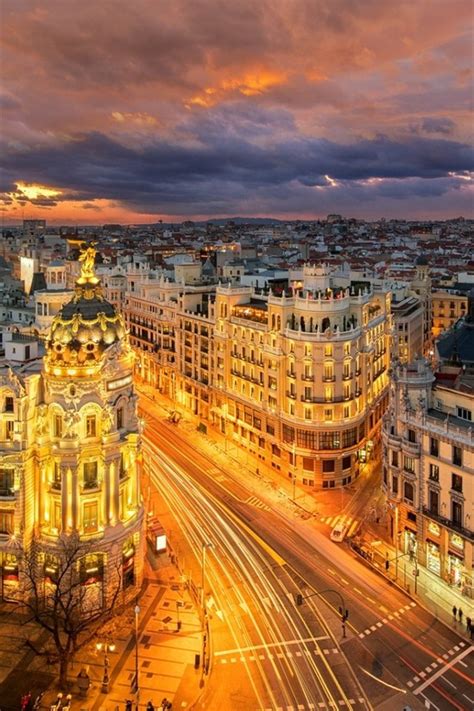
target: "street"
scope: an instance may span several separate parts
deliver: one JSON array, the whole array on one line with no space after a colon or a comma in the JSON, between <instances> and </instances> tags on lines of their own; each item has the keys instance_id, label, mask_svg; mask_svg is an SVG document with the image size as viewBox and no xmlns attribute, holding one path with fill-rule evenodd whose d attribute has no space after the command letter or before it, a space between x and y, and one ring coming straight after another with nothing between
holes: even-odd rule
<instances>
[{"instance_id":1,"label":"street","mask_svg":"<svg viewBox=\"0 0 474 711\"><path fill-rule=\"evenodd\" d=\"M472 709L473 648L469 643L367 567L345 547L330 542L313 520L304 521L294 516L288 508L267 503L264 489L260 498L251 494L242 471L222 469L196 449L190 438L158 416L150 405L146 407L145 461L150 473L150 490L157 489L162 503L166 499L170 520L174 518L177 552L200 592L203 563L205 559L205 600L210 630L210 647L204 650L212 665L202 701L204 709L309 709L339 707L397 708ZM349 610L344 638L338 607ZM304 597L302 606L294 605L297 593ZM160 517L169 515L160 510Z\"/></svg>"}]
</instances>

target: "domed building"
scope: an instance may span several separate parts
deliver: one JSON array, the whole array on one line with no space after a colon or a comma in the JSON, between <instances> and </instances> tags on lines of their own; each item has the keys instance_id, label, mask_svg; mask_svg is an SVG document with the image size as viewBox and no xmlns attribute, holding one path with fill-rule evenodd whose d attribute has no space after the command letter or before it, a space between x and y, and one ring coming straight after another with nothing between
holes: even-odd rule
<instances>
[{"instance_id":1,"label":"domed building","mask_svg":"<svg viewBox=\"0 0 474 711\"><path fill-rule=\"evenodd\" d=\"M104 298L94 267L95 249L89 246L81 255L82 267L73 298L54 318L46 342L46 353L37 374L32 367L6 365L0 375L0 407L3 417L13 420L10 441L3 441L0 428L0 454L3 463L7 454L14 474L6 478L13 483L10 505L12 512L7 529L0 530L0 555L6 549L28 549L32 542L42 551L44 582L54 581L58 543L65 536L75 535L88 552L81 564L81 580L92 598L105 601L110 590L118 583L126 591L135 592L142 580L144 547L142 499L140 489L140 436L132 374L134 356L129 344L122 316ZM18 583L21 588L21 565Z\"/></svg>"}]
</instances>

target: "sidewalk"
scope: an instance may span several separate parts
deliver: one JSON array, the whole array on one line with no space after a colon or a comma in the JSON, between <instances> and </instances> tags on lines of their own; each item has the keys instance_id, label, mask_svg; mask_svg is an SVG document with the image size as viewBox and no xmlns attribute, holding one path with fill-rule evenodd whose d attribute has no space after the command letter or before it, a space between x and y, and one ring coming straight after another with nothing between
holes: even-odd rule
<instances>
[{"instance_id":1,"label":"sidewalk","mask_svg":"<svg viewBox=\"0 0 474 711\"><path fill-rule=\"evenodd\" d=\"M396 562L396 550L387 539L387 530L385 524L381 523L377 524L372 522L366 526L363 538L365 548L370 548L373 554L373 560L368 562L388 579L405 591L427 609L441 621L449 626L453 626L457 633L469 638L465 623L467 616L474 618L474 608L472 599L462 595L460 591L450 586L436 575L420 564L410 560L408 555L404 555L402 550L398 550L398 566ZM463 611L462 623L453 620L452 611L453 606ZM385 562L389 559L389 571L385 570Z\"/></svg>"},{"instance_id":2,"label":"sidewalk","mask_svg":"<svg viewBox=\"0 0 474 711\"><path fill-rule=\"evenodd\" d=\"M152 701L157 711L164 697L173 702L173 708L191 708L203 690L200 686L201 670L194 669L195 655L200 654L202 647L202 628L198 612L187 588L182 582L179 572L166 553L154 558L149 552L146 568L146 584L138 602L140 608L138 661L140 694L138 709L144 710L148 701ZM71 711L124 711L126 698L133 700L133 711L136 709L136 695L130 691L135 674L136 653L134 627L135 623L134 604L130 604L128 611L114 620L107 638L108 642L115 644L115 649L108 653L108 673L110 681L108 693L102 693L102 682L104 675L104 651L98 651L93 643L79 653L69 674L73 680L82 669L86 669L91 679L91 686L86 698L81 699L77 685L73 683ZM42 704L45 709L57 698L57 690L45 693Z\"/></svg>"}]
</instances>

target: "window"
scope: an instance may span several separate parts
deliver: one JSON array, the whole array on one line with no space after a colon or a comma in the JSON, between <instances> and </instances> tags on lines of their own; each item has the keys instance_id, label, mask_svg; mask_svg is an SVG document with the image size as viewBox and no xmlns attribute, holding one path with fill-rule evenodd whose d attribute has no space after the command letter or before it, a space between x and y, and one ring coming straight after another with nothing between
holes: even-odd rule
<instances>
[{"instance_id":1,"label":"window","mask_svg":"<svg viewBox=\"0 0 474 711\"><path fill-rule=\"evenodd\" d=\"M471 411L466 409L467 408L459 407L459 406L455 409L457 409L457 416L460 418L470 421L472 421L472 413Z\"/></svg>"},{"instance_id":2,"label":"window","mask_svg":"<svg viewBox=\"0 0 474 711\"><path fill-rule=\"evenodd\" d=\"M98 487L98 467L97 462L88 462L83 464L83 469L84 489L90 489Z\"/></svg>"},{"instance_id":3,"label":"window","mask_svg":"<svg viewBox=\"0 0 474 711\"><path fill-rule=\"evenodd\" d=\"M6 468L4 469L0 469L0 496L6 497L13 495L14 477L13 469Z\"/></svg>"},{"instance_id":4,"label":"window","mask_svg":"<svg viewBox=\"0 0 474 711\"><path fill-rule=\"evenodd\" d=\"M438 515L439 511L439 495L438 491L433 490L429 490L429 512L435 515Z\"/></svg>"},{"instance_id":5,"label":"window","mask_svg":"<svg viewBox=\"0 0 474 711\"><path fill-rule=\"evenodd\" d=\"M7 420L5 426L5 439L11 441L13 440L14 430L14 421L12 420Z\"/></svg>"},{"instance_id":6,"label":"window","mask_svg":"<svg viewBox=\"0 0 474 711\"><path fill-rule=\"evenodd\" d=\"M434 464L430 463L429 468L429 479L436 482L439 482L439 466Z\"/></svg>"},{"instance_id":7,"label":"window","mask_svg":"<svg viewBox=\"0 0 474 711\"><path fill-rule=\"evenodd\" d=\"M410 502L413 503L414 495L414 489L413 485L409 482L404 482L404 498Z\"/></svg>"},{"instance_id":8,"label":"window","mask_svg":"<svg viewBox=\"0 0 474 711\"><path fill-rule=\"evenodd\" d=\"M333 353L333 350L332 345L325 345L324 348L324 353L325 357L332 357Z\"/></svg>"},{"instance_id":9,"label":"window","mask_svg":"<svg viewBox=\"0 0 474 711\"><path fill-rule=\"evenodd\" d=\"M391 462L392 466L398 467L399 458L398 456L398 452L396 451L392 451L392 460Z\"/></svg>"},{"instance_id":10,"label":"window","mask_svg":"<svg viewBox=\"0 0 474 711\"><path fill-rule=\"evenodd\" d=\"M282 429L282 437L284 442L290 442L290 443L294 441L295 433L295 432L294 428L289 426L285 424L283 424Z\"/></svg>"},{"instance_id":11,"label":"window","mask_svg":"<svg viewBox=\"0 0 474 711\"><path fill-rule=\"evenodd\" d=\"M266 429L267 433L273 436L275 435L275 430L274 426L268 423L267 424Z\"/></svg>"},{"instance_id":12,"label":"window","mask_svg":"<svg viewBox=\"0 0 474 711\"><path fill-rule=\"evenodd\" d=\"M416 443L416 434L414 430L410 429L408 429L408 441L412 443Z\"/></svg>"},{"instance_id":13,"label":"window","mask_svg":"<svg viewBox=\"0 0 474 711\"><path fill-rule=\"evenodd\" d=\"M394 494L398 494L398 478L397 476L393 476L392 479L392 491Z\"/></svg>"},{"instance_id":14,"label":"window","mask_svg":"<svg viewBox=\"0 0 474 711\"><path fill-rule=\"evenodd\" d=\"M348 447L353 446L357 443L357 428L350 428L352 429L342 431L342 447L344 448Z\"/></svg>"},{"instance_id":15,"label":"window","mask_svg":"<svg viewBox=\"0 0 474 711\"><path fill-rule=\"evenodd\" d=\"M59 531L62 527L62 516L61 501L55 501L53 506L52 513L52 527Z\"/></svg>"},{"instance_id":16,"label":"window","mask_svg":"<svg viewBox=\"0 0 474 711\"><path fill-rule=\"evenodd\" d=\"M311 379L312 377L312 366L308 364L305 364L304 369L304 378L307 379Z\"/></svg>"},{"instance_id":17,"label":"window","mask_svg":"<svg viewBox=\"0 0 474 711\"><path fill-rule=\"evenodd\" d=\"M322 465L322 469L323 473L331 473L335 471L335 460L323 460Z\"/></svg>"},{"instance_id":18,"label":"window","mask_svg":"<svg viewBox=\"0 0 474 711\"><path fill-rule=\"evenodd\" d=\"M318 449L317 433L315 432L297 429L297 445L303 448L308 449L314 450Z\"/></svg>"},{"instance_id":19,"label":"window","mask_svg":"<svg viewBox=\"0 0 474 711\"><path fill-rule=\"evenodd\" d=\"M311 420L312 418L312 411L310 407L305 407L304 410L304 419L307 420Z\"/></svg>"},{"instance_id":20,"label":"window","mask_svg":"<svg viewBox=\"0 0 474 711\"><path fill-rule=\"evenodd\" d=\"M54 437L58 437L58 438L62 437L63 421L62 415L56 414L55 416L54 414L53 427Z\"/></svg>"},{"instance_id":21,"label":"window","mask_svg":"<svg viewBox=\"0 0 474 711\"><path fill-rule=\"evenodd\" d=\"M61 488L62 479L61 474L61 470L58 462L54 462L53 469L52 488L58 490L62 489Z\"/></svg>"},{"instance_id":22,"label":"window","mask_svg":"<svg viewBox=\"0 0 474 711\"><path fill-rule=\"evenodd\" d=\"M118 407L116 413L116 426L118 430L122 429L123 427L123 407Z\"/></svg>"},{"instance_id":23,"label":"window","mask_svg":"<svg viewBox=\"0 0 474 711\"><path fill-rule=\"evenodd\" d=\"M461 503L452 500L451 507L452 519L452 523L458 526L462 526L462 514L463 512Z\"/></svg>"},{"instance_id":24,"label":"window","mask_svg":"<svg viewBox=\"0 0 474 711\"><path fill-rule=\"evenodd\" d=\"M351 466L351 455L347 456L342 459L342 466L343 470L349 469Z\"/></svg>"},{"instance_id":25,"label":"window","mask_svg":"<svg viewBox=\"0 0 474 711\"><path fill-rule=\"evenodd\" d=\"M462 466L462 450L460 447L454 446L452 448L452 461L454 465L458 466Z\"/></svg>"},{"instance_id":26,"label":"window","mask_svg":"<svg viewBox=\"0 0 474 711\"><path fill-rule=\"evenodd\" d=\"M88 415L86 418L86 436L89 437L95 437L96 435L96 419L95 415Z\"/></svg>"},{"instance_id":27,"label":"window","mask_svg":"<svg viewBox=\"0 0 474 711\"><path fill-rule=\"evenodd\" d=\"M414 473L415 469L414 459L410 457L404 456L404 470L410 473Z\"/></svg>"},{"instance_id":28,"label":"window","mask_svg":"<svg viewBox=\"0 0 474 711\"><path fill-rule=\"evenodd\" d=\"M333 419L333 412L332 408L328 408L324 410L324 420L327 421L332 421Z\"/></svg>"},{"instance_id":29,"label":"window","mask_svg":"<svg viewBox=\"0 0 474 711\"><path fill-rule=\"evenodd\" d=\"M462 476L452 473L452 482L451 486L452 490L456 491L457 492L462 492L463 488L463 483Z\"/></svg>"},{"instance_id":30,"label":"window","mask_svg":"<svg viewBox=\"0 0 474 711\"><path fill-rule=\"evenodd\" d=\"M8 395L5 399L5 407L4 411L6 412L13 413L14 411L14 398Z\"/></svg>"},{"instance_id":31,"label":"window","mask_svg":"<svg viewBox=\"0 0 474 711\"><path fill-rule=\"evenodd\" d=\"M327 450L339 449L340 445L340 437L339 432L320 432L320 448Z\"/></svg>"},{"instance_id":32,"label":"window","mask_svg":"<svg viewBox=\"0 0 474 711\"><path fill-rule=\"evenodd\" d=\"M280 450L278 446L276 444L272 444L272 455L278 457L280 457Z\"/></svg>"},{"instance_id":33,"label":"window","mask_svg":"<svg viewBox=\"0 0 474 711\"><path fill-rule=\"evenodd\" d=\"M7 511L0 511L0 534L9 534L13 533L13 512Z\"/></svg>"},{"instance_id":34,"label":"window","mask_svg":"<svg viewBox=\"0 0 474 711\"><path fill-rule=\"evenodd\" d=\"M89 532L96 531L98 527L98 515L97 517L98 509L97 502L89 502L84 504L83 511L83 528L85 532Z\"/></svg>"},{"instance_id":35,"label":"window","mask_svg":"<svg viewBox=\"0 0 474 711\"><path fill-rule=\"evenodd\" d=\"M438 457L439 455L439 443L438 439L430 438L430 455Z\"/></svg>"}]
</instances>

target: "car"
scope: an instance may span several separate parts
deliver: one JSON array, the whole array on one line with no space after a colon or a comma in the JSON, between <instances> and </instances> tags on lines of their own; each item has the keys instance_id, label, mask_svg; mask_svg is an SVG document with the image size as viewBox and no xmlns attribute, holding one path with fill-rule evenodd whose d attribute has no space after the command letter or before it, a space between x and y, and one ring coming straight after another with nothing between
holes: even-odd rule
<instances>
[{"instance_id":1,"label":"car","mask_svg":"<svg viewBox=\"0 0 474 711\"><path fill-rule=\"evenodd\" d=\"M338 523L332 530L330 534L330 539L335 542L339 542L339 543L343 541L347 532L347 526L343 523Z\"/></svg>"}]
</instances>

